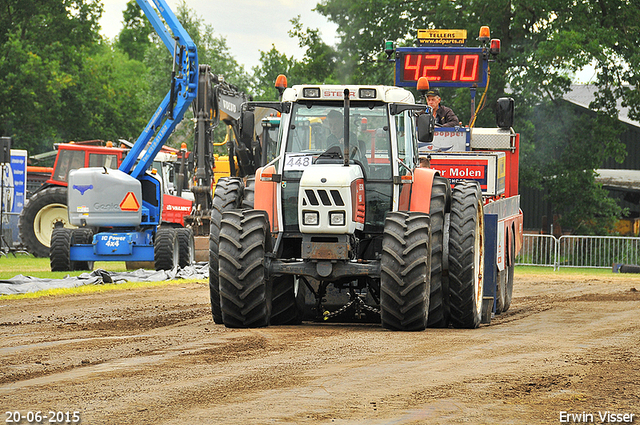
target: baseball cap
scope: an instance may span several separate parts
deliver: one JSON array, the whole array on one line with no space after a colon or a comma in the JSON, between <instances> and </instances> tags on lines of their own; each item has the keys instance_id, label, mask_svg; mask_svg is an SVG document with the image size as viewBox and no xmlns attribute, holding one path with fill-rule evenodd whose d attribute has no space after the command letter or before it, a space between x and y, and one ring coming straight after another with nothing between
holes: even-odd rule
<instances>
[{"instance_id":1,"label":"baseball cap","mask_svg":"<svg viewBox=\"0 0 640 425\"><path fill-rule=\"evenodd\" d=\"M439 94L439 90L436 88L431 88L426 92L426 96L440 96Z\"/></svg>"}]
</instances>

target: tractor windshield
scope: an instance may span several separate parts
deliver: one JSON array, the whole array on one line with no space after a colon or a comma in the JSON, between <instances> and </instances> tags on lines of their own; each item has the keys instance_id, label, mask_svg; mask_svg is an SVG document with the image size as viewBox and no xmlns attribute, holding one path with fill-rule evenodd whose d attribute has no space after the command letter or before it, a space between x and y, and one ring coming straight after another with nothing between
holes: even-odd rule
<instances>
[{"instance_id":1,"label":"tractor windshield","mask_svg":"<svg viewBox=\"0 0 640 425\"><path fill-rule=\"evenodd\" d=\"M286 143L284 170L285 177L292 178L299 177L306 166L313 164L321 155L339 160L343 158L344 136L344 113L343 102L332 104L310 104L298 103L294 105L291 124ZM382 104L352 102L349 111L349 144L350 159L360 163L367 169L367 180L391 179L391 150L388 119L386 106Z\"/></svg>"},{"instance_id":2,"label":"tractor windshield","mask_svg":"<svg viewBox=\"0 0 640 425\"><path fill-rule=\"evenodd\" d=\"M62 182L68 182L69 171L81 168L85 166L85 150L79 150L65 149L59 151L52 176L54 180Z\"/></svg>"},{"instance_id":3,"label":"tractor windshield","mask_svg":"<svg viewBox=\"0 0 640 425\"><path fill-rule=\"evenodd\" d=\"M404 111L403 113L394 116L398 154L398 158L409 168L413 168L417 160L417 147L414 141L413 135L414 133L414 117L412 111ZM400 171L401 174L405 174L408 170L401 166Z\"/></svg>"}]
</instances>

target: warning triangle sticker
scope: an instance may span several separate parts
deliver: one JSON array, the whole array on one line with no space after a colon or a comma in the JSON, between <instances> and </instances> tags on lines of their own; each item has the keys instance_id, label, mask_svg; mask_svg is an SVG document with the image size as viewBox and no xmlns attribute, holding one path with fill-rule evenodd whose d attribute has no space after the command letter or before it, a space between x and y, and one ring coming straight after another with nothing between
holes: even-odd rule
<instances>
[{"instance_id":1,"label":"warning triangle sticker","mask_svg":"<svg viewBox=\"0 0 640 425\"><path fill-rule=\"evenodd\" d=\"M120 209L123 211L137 211L140 207L139 203L135 196L133 192L128 192L125 196L123 200L120 204Z\"/></svg>"}]
</instances>

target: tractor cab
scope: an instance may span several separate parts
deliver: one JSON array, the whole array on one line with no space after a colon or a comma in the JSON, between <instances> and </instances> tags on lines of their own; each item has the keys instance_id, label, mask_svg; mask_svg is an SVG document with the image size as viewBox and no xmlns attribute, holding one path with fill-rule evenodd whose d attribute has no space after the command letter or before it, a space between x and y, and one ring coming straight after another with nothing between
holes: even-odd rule
<instances>
[{"instance_id":1,"label":"tractor cab","mask_svg":"<svg viewBox=\"0 0 640 425\"><path fill-rule=\"evenodd\" d=\"M425 110L425 105L415 105L413 96L409 91L395 87L377 86L294 86L284 91L281 102L291 102L290 113L282 115L282 131L276 150L279 154L271 163L280 178L280 195L282 202L282 222L277 225L286 232L315 233L352 233L356 231L381 233L384 222L385 213L397 205L401 189L398 184L402 176L410 176L417 163L417 146L414 142L416 117ZM356 197L354 192L361 189L365 192L363 197ZM351 199L362 201L364 205L351 205Z\"/></svg>"},{"instance_id":2,"label":"tractor cab","mask_svg":"<svg viewBox=\"0 0 640 425\"><path fill-rule=\"evenodd\" d=\"M427 307L423 298L429 294L428 284L431 238L428 212L436 171L418 168L417 140L427 141L433 134L433 121L425 105L415 104L413 95L408 90L387 86L323 85L301 85L283 89L281 102L248 102L247 109L270 106L280 113L279 132L274 158L256 172L254 209L223 212L217 247L210 248L210 263L219 264L219 268L209 268L213 320L234 328L297 323L304 317L323 320L351 317L369 321L382 319L383 325L392 329L417 330L427 326ZM387 273L383 264L389 253L397 251L396 242L407 235L392 237L399 229L409 226L420 244L409 254L422 260L413 277L415 291L401 295L409 300L420 299L416 308L399 313L408 318L399 322L388 315L397 315L399 306L384 302L387 293L399 292L396 278ZM446 185L441 183L437 193L446 195ZM444 218L444 201L437 215ZM412 263L401 259L402 268ZM248 292L237 291L252 285ZM242 307L249 300L251 308Z\"/></svg>"}]
</instances>

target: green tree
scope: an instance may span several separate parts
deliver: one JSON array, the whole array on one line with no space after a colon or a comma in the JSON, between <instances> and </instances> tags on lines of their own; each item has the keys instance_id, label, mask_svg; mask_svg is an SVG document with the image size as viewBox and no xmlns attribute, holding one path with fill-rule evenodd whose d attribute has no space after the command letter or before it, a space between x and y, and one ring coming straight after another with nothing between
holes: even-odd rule
<instances>
[{"instance_id":1,"label":"green tree","mask_svg":"<svg viewBox=\"0 0 640 425\"><path fill-rule=\"evenodd\" d=\"M209 25L182 1L176 11L176 16L197 46L199 64L210 64L212 73L223 76L226 81L237 86L242 90L248 90L251 84L251 79L242 66L237 62L229 48L224 37L215 35L214 29ZM149 119L153 114L169 90L171 83L172 59L166 47L154 32L151 36L152 43L147 49L144 56L144 63L148 70L149 91L144 94L144 103L145 119ZM179 147L183 141L192 149L194 134L191 118L194 114L189 110L170 138L168 144L175 147ZM215 134L215 140L224 141L225 129L219 128Z\"/></svg>"},{"instance_id":2,"label":"green tree","mask_svg":"<svg viewBox=\"0 0 640 425\"><path fill-rule=\"evenodd\" d=\"M252 68L256 99L267 100L275 100L279 98L279 94L274 85L278 74L285 74L289 86L296 84L331 84L339 82L336 78L339 65L337 52L334 48L328 45L322 40L320 30L311 28L304 28L299 16L290 20L292 28L288 33L290 37L297 38L299 47L305 49L303 58L298 60L279 52L274 45L268 52L260 51L260 65Z\"/></svg>"},{"instance_id":3,"label":"green tree","mask_svg":"<svg viewBox=\"0 0 640 425\"><path fill-rule=\"evenodd\" d=\"M362 81L379 77L378 83L388 83L389 65L381 56L384 40L393 40L397 46L413 45L417 30L423 28L459 28L468 30L470 45L482 25L489 25L493 32L491 37L502 39L502 52L491 65L491 82L486 96L488 105L508 93L516 102L516 128L521 134L521 184L547 187L557 212L569 215L572 223L595 223L598 216L616 217L620 209L606 208L600 211L576 205L575 199L586 199L592 205L604 205L609 202L604 191L592 179L579 179L577 174L588 175L611 155L619 159L624 148L616 135L616 100L622 99L623 105L630 107L632 119L640 117L640 94L638 90L640 30L637 18L640 12L640 3L614 0L568 2L561 0L500 0L488 2L438 0L416 1L370 0L359 2L344 0L326 0L319 3L316 10L338 25L341 42L338 51L342 53L341 61L354 77ZM569 90L572 75L589 63L596 68L599 88L597 99L591 106L599 113L587 123L572 119L570 127L553 112L558 100ZM444 90L443 94L464 122L468 122L471 112L461 90ZM577 156L572 148L595 141L604 148L596 152L583 152ZM493 116L485 113L478 117L477 126L494 126ZM563 126L565 136L560 138L547 137L553 131L552 126ZM534 119L540 110L551 110L547 123ZM544 151L554 151L553 164L543 155ZM568 174L559 170L576 170Z\"/></svg>"},{"instance_id":4,"label":"green tree","mask_svg":"<svg viewBox=\"0 0 640 425\"><path fill-rule=\"evenodd\" d=\"M147 122L142 110L144 95L149 90L148 71L143 63L133 60L119 50L111 48L108 44L104 44L99 53L86 58L80 74L80 82L77 87L76 101L78 108L85 112L80 116L76 117L78 128L75 138L92 139L98 138L115 141L121 138L130 140L137 137Z\"/></svg>"},{"instance_id":5,"label":"green tree","mask_svg":"<svg viewBox=\"0 0 640 425\"><path fill-rule=\"evenodd\" d=\"M624 213L615 200L607 196L607 192L595 179L594 169L601 167L603 157L612 155L617 159L622 159L626 153L616 137L621 132L615 118L603 113L586 114L577 112L576 107L566 102L547 101L538 105L531 117L531 122L535 128L533 144L539 147L536 151L528 154L528 159L536 164L528 164L540 174L533 180L549 191L549 200L556 208L555 212L561 215L560 223L563 229L571 229L578 234L606 234L612 232L616 219ZM546 143L551 139L555 143Z\"/></svg>"},{"instance_id":6,"label":"green tree","mask_svg":"<svg viewBox=\"0 0 640 425\"><path fill-rule=\"evenodd\" d=\"M335 76L337 65L337 54L334 49L323 42L319 29L304 28L300 20L300 15L290 21L294 28L287 33L292 37L297 37L299 48L304 48L305 52L302 60L293 62L290 71L291 84L297 84L308 83L306 84L322 83L327 84L336 83Z\"/></svg>"},{"instance_id":7,"label":"green tree","mask_svg":"<svg viewBox=\"0 0 640 425\"><path fill-rule=\"evenodd\" d=\"M32 154L51 148L52 143L74 137L78 128L74 126L74 119L84 111L73 110L77 106L74 97L80 81L80 71L83 67L85 58L96 51L100 38L98 20L102 13L102 6L99 0L4 0L0 6L0 99L0 133L14 137L14 147L27 149Z\"/></svg>"},{"instance_id":8,"label":"green tree","mask_svg":"<svg viewBox=\"0 0 640 425\"><path fill-rule=\"evenodd\" d=\"M269 52L260 51L260 65L252 68L254 81L253 86L256 100L279 100L279 95L278 91L275 87L275 83L278 75L282 74L286 76L290 76L290 71L295 61L293 57L288 57L278 51L274 44Z\"/></svg>"},{"instance_id":9,"label":"green tree","mask_svg":"<svg viewBox=\"0 0 640 425\"><path fill-rule=\"evenodd\" d=\"M151 34L155 31L149 20L145 18L144 13L135 0L131 0L127 2L127 6L123 14L124 26L118 35L115 46L127 54L132 59L143 61L145 52L151 45Z\"/></svg>"}]
</instances>

